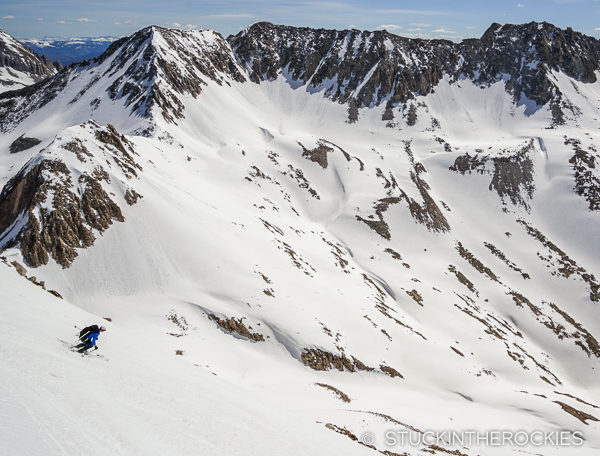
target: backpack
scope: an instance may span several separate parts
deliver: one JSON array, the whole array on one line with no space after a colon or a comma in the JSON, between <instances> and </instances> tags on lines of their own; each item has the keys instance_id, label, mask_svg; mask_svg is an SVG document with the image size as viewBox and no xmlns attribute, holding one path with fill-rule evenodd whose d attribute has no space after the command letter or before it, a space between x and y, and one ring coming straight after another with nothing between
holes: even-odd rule
<instances>
[{"instance_id":1,"label":"backpack","mask_svg":"<svg viewBox=\"0 0 600 456\"><path fill-rule=\"evenodd\" d=\"M93 325L85 328L80 331L79 335L79 339L82 340L89 338L89 336L93 333L98 333L99 329L97 325Z\"/></svg>"}]
</instances>

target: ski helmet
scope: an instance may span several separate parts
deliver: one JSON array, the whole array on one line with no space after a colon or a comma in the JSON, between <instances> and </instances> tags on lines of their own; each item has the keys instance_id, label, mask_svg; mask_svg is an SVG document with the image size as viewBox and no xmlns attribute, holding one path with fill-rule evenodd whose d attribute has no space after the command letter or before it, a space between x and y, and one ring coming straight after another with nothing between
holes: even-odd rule
<instances>
[{"instance_id":1,"label":"ski helmet","mask_svg":"<svg viewBox=\"0 0 600 456\"><path fill-rule=\"evenodd\" d=\"M106 331L106 328L104 326L100 326L99 331Z\"/></svg>"}]
</instances>

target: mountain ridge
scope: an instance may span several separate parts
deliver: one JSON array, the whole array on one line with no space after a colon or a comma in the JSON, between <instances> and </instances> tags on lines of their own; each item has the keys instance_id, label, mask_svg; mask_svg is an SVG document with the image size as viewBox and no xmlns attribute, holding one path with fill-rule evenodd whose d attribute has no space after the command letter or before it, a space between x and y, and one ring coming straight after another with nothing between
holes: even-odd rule
<instances>
[{"instance_id":1,"label":"mountain ridge","mask_svg":"<svg viewBox=\"0 0 600 456\"><path fill-rule=\"evenodd\" d=\"M198 94L203 77L220 81L219 72L237 81L244 79L242 68L246 68L249 79L255 83L278 76L284 69L288 71L291 84L301 83L311 90L321 91L333 101L348 104L350 122L356 121L359 108L384 104L388 109L384 115L386 121L393 120L393 107L406 103L416 96L430 94L445 74L455 83L463 77L486 86L502 80L516 103L534 102L533 111L551 102L555 122L561 122L569 105L565 104L549 72L560 71L585 83L595 83L600 60L600 41L568 29L564 31L549 24L533 22L517 26L494 24L478 39L469 39L457 44L444 40L427 40L406 38L383 31L368 32L306 29L258 22L238 34L223 40L214 54L206 54L200 42L186 44L204 56L199 59L188 54L180 46L178 58L196 72L189 73L182 67L167 64L164 58L158 58L159 65L176 92ZM125 96L135 110L155 103L164 104L163 115L182 116L181 107L174 98L154 89L141 101L139 92L144 82L130 70L133 80L125 88L110 86L111 98ZM79 69L103 62L127 42L130 50L141 44L141 37L157 32L165 37L172 50L176 47L173 37L189 37L208 32L184 31L151 26L129 37L113 42L102 56L74 65ZM286 40L286 52L279 52L277 45ZM285 34L274 41L269 35ZM130 56L126 53L118 57L122 61ZM231 51L225 48L225 40L231 44ZM310 60L304 53L312 49ZM152 78L153 70L145 75ZM297 41L290 45L290 39Z\"/></svg>"},{"instance_id":2,"label":"mountain ridge","mask_svg":"<svg viewBox=\"0 0 600 456\"><path fill-rule=\"evenodd\" d=\"M52 63L48 57L44 56L40 56L0 29L0 93L18 89L39 81L56 73L63 66L58 62Z\"/></svg>"}]
</instances>

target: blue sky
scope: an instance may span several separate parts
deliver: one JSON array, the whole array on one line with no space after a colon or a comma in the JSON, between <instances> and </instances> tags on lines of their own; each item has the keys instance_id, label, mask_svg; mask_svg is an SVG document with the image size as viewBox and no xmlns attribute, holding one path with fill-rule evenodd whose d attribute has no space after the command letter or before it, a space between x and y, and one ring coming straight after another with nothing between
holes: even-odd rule
<instances>
[{"instance_id":1,"label":"blue sky","mask_svg":"<svg viewBox=\"0 0 600 456\"><path fill-rule=\"evenodd\" d=\"M19 39L49 36L124 36L149 25L198 29L209 28L228 36L255 22L264 20L279 24L324 28L374 30L383 28L403 36L427 38L445 38L459 41L464 38L480 37L491 23L524 23L534 21L548 21L562 28L570 27L585 34L600 38L600 0L479 0L364 1L354 0L306 1L238 0L107 0L0 0L0 28Z\"/></svg>"}]
</instances>

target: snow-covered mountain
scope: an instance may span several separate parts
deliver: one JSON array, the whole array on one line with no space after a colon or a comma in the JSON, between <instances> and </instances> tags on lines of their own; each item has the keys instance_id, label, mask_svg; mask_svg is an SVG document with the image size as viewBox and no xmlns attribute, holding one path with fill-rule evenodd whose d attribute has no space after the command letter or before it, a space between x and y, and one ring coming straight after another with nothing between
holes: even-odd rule
<instances>
[{"instance_id":1,"label":"snow-covered mountain","mask_svg":"<svg viewBox=\"0 0 600 456\"><path fill-rule=\"evenodd\" d=\"M101 37L46 37L42 39L27 39L20 41L38 54L45 55L53 61L59 61L64 65L68 65L74 62L78 62L94 58L100 55L109 47L111 43L118 40L118 37L106 36Z\"/></svg>"},{"instance_id":2,"label":"snow-covered mountain","mask_svg":"<svg viewBox=\"0 0 600 456\"><path fill-rule=\"evenodd\" d=\"M598 369L599 357L600 244L595 241L600 221L597 121L600 109L599 41L549 24L492 25L481 39L461 42L411 40L383 32L312 30L258 23L227 39L212 31L186 31L149 27L112 44L100 57L72 66L32 87L0 96L0 220L1 276L6 289L0 322L0 355L6 368L7 401L20 416L4 429L35 434L31 445L58 454L77 454L76 448L87 441L97 454L305 454L319 452L338 454L508 454L520 450L543 454L595 454L600 446ZM563 433L563 445L550 438L543 445L424 439L430 431ZM109 317L101 342L104 358L74 358L61 341L73 339L73 326L100 322ZM411 432L419 444L392 442L387 432ZM1 440L16 455L19 438ZM93 391L80 370L89 368ZM32 431L37 421L57 423ZM98 416L87 424L90 407Z\"/></svg>"},{"instance_id":3,"label":"snow-covered mountain","mask_svg":"<svg viewBox=\"0 0 600 456\"><path fill-rule=\"evenodd\" d=\"M38 55L6 33L0 30L0 93L19 89L32 84L52 75L63 67L59 63L53 64L48 57Z\"/></svg>"}]
</instances>

